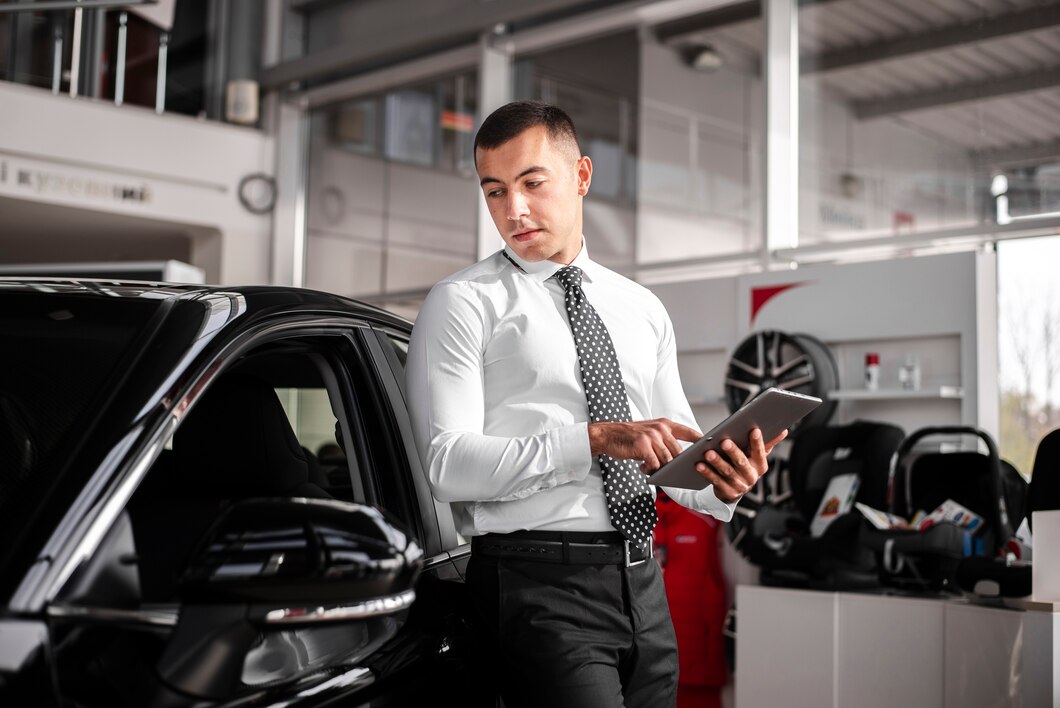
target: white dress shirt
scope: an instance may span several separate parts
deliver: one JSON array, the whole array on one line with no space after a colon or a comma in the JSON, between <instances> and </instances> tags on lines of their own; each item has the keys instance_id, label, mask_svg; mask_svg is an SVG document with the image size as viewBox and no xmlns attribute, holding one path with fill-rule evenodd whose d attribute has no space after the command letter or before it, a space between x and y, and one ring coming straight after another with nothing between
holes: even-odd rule
<instances>
[{"instance_id":1,"label":"white dress shirt","mask_svg":"<svg viewBox=\"0 0 1060 708\"><path fill-rule=\"evenodd\" d=\"M590 451L587 429L589 415L575 347L563 303L563 288L552 276L562 265L549 261L528 263L506 249L435 284L417 317L408 352L407 387L415 440L436 499L452 504L458 530L465 536L530 529L585 531L612 530L599 465ZM589 259L585 245L572 264L582 269L584 292L608 329L618 357L634 421L665 417L698 429L680 382L672 324L661 302L649 290ZM664 487L668 495L684 505L728 522L736 505L720 502L710 486L698 491Z\"/></svg>"}]
</instances>

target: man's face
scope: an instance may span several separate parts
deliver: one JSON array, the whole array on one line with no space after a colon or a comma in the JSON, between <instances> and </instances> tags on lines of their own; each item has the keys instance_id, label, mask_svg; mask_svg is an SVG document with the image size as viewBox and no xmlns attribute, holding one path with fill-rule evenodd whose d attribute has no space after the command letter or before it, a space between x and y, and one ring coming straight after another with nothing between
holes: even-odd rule
<instances>
[{"instance_id":1,"label":"man's face","mask_svg":"<svg viewBox=\"0 0 1060 708\"><path fill-rule=\"evenodd\" d=\"M582 243L582 199L588 190L591 179L592 167L589 157L577 156L574 148L551 141L544 126L534 126L494 149L479 149L476 154L478 173L488 209L503 240L521 258L529 262L548 260L568 264L578 255Z\"/></svg>"}]
</instances>

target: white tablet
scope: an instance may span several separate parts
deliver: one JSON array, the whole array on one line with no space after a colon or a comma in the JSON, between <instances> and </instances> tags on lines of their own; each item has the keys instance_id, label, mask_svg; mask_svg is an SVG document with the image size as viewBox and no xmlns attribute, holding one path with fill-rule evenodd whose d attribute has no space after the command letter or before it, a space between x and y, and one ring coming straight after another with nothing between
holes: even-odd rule
<instances>
[{"instance_id":1,"label":"white tablet","mask_svg":"<svg viewBox=\"0 0 1060 708\"><path fill-rule=\"evenodd\" d=\"M651 474L648 479L650 484L698 490L708 486L708 481L696 471L695 465L704 459L704 455L710 448L725 456L720 447L723 440L730 439L747 453L750 433L757 426L762 432L764 441L768 442L793 425L823 402L820 398L773 388L769 388L752 399L672 460Z\"/></svg>"}]
</instances>

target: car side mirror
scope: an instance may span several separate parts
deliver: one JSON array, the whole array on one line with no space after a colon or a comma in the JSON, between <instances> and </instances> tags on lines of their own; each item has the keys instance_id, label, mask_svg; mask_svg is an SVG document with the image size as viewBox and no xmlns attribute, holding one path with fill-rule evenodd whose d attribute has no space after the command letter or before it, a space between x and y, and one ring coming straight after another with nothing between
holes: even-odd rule
<instances>
[{"instance_id":1,"label":"car side mirror","mask_svg":"<svg viewBox=\"0 0 1060 708\"><path fill-rule=\"evenodd\" d=\"M182 579L180 593L183 600L216 603L245 602L264 607L304 604L305 608L283 607L284 613L268 610L260 617L265 623L319 621L340 621L370 614L390 614L411 604L412 587L422 564L422 551L407 533L398 529L381 511L367 506L334 500L296 498L246 500L227 509L205 536ZM329 605L344 605L345 612L326 612Z\"/></svg>"},{"instance_id":2,"label":"car side mirror","mask_svg":"<svg viewBox=\"0 0 1060 708\"><path fill-rule=\"evenodd\" d=\"M254 677L266 675L268 682L292 678L334 662L347 663L393 636L400 624L393 618L410 607L416 595L413 587L422 566L423 553L418 544L376 508L334 500L296 498L292 499L256 499L239 502L223 512L202 540L180 583L181 617L158 666L162 678L172 687L200 698L219 699L259 683ZM303 643L309 637L334 649L277 657L272 649L288 645L293 636ZM272 667L262 675L262 664Z\"/></svg>"}]
</instances>

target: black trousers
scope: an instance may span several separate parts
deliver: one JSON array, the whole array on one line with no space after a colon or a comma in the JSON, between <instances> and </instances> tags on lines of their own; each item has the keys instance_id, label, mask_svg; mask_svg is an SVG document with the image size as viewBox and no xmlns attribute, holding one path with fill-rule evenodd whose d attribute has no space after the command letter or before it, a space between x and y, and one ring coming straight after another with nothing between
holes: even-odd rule
<instances>
[{"instance_id":1,"label":"black trousers","mask_svg":"<svg viewBox=\"0 0 1060 708\"><path fill-rule=\"evenodd\" d=\"M676 639L669 613L661 572L654 559L629 569L619 565L567 565L517 559L487 557L473 552L467 571L467 584L485 634L482 640L486 653L484 670L494 674L507 708L671 708L676 703L677 669Z\"/></svg>"}]
</instances>

